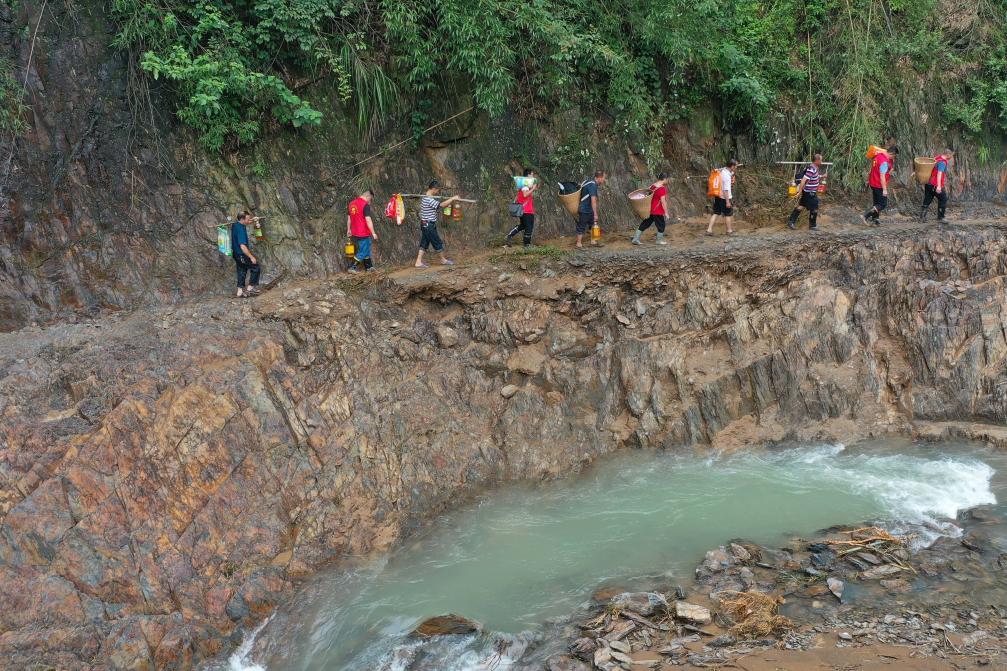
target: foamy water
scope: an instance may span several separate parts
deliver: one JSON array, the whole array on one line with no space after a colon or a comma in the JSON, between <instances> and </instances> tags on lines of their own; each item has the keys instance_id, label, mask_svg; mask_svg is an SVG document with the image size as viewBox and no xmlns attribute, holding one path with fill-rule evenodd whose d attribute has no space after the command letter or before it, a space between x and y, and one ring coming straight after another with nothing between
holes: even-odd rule
<instances>
[{"instance_id":1,"label":"foamy water","mask_svg":"<svg viewBox=\"0 0 1007 671\"><path fill-rule=\"evenodd\" d=\"M233 671L375 671L475 671L519 669L525 650L535 645L532 633L550 618L569 615L601 584L626 584L647 575L686 581L705 551L735 537L770 543L839 523L880 522L895 530L912 532L925 542L959 532L952 519L961 509L996 502L995 487L1005 487L997 472L1007 472L1007 456L974 448L902 446L879 449L824 445L784 450L755 450L729 455L626 454L604 461L585 476L537 486L513 486L488 496L474 506L445 517L384 561L321 575L278 612L253 646L251 636L222 669ZM420 619L450 611L481 621L491 633L419 643L406 636Z\"/></svg>"}]
</instances>

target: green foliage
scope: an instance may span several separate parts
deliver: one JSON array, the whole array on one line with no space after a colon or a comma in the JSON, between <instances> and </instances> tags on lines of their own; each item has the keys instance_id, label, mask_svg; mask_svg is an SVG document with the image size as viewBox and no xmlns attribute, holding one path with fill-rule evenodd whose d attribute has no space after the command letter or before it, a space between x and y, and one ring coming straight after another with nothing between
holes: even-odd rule
<instances>
[{"instance_id":1,"label":"green foliage","mask_svg":"<svg viewBox=\"0 0 1007 671\"><path fill-rule=\"evenodd\" d=\"M608 117L650 157L658 153L665 124L711 108L726 127L765 140L784 118L794 135L806 138L805 150L829 150L850 168L861 163L864 146L907 125L911 100L944 109L944 121L977 132L992 124L1007 130L1007 0L978 0L945 17L949 4L935 0L576 0L120 0L110 0L119 28L116 46L133 51L149 76L171 82L178 95L177 112L210 149L254 141L269 122L308 128L321 122L320 107L350 107L362 131L372 131L393 115L410 123L415 135L459 98L494 116L512 110L533 114L577 108L587 117ZM582 148L566 141L558 153L573 161L583 157ZM334 92L332 100L307 101L300 91ZM922 100L920 92L928 88L944 105Z\"/></svg>"},{"instance_id":2,"label":"green foliage","mask_svg":"<svg viewBox=\"0 0 1007 671\"><path fill-rule=\"evenodd\" d=\"M0 58L0 134L16 136L22 134L29 128L26 120L27 108L23 101L22 86L14 77L10 62Z\"/></svg>"}]
</instances>

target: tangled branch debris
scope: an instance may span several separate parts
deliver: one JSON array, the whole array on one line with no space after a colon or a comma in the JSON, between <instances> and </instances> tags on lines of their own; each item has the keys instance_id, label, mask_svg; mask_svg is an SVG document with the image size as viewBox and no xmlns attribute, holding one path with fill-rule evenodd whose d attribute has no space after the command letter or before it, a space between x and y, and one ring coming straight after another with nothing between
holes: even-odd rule
<instances>
[{"instance_id":1,"label":"tangled branch debris","mask_svg":"<svg viewBox=\"0 0 1007 671\"><path fill-rule=\"evenodd\" d=\"M790 620L779 614L779 606L783 601L782 597L760 592L746 592L724 591L720 599L723 610L735 623L730 632L739 639L756 639L784 632L793 626Z\"/></svg>"}]
</instances>

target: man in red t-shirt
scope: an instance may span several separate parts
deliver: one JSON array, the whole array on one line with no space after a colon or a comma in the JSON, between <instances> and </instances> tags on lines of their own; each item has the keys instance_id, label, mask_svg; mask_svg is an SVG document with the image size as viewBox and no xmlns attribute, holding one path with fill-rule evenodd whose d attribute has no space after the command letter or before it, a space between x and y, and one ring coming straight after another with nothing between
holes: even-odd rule
<instances>
[{"instance_id":1,"label":"man in red t-shirt","mask_svg":"<svg viewBox=\"0 0 1007 671\"><path fill-rule=\"evenodd\" d=\"M656 241L659 246L668 244L664 239L664 235L666 224L666 215L669 209L666 183L669 176L667 172L661 172L656 182L650 187L651 197L651 203L650 216L642 221L632 240L632 244L641 245L641 234L653 224L657 231Z\"/></svg>"},{"instance_id":2,"label":"man in red t-shirt","mask_svg":"<svg viewBox=\"0 0 1007 671\"><path fill-rule=\"evenodd\" d=\"M517 225L507 234L504 246L509 247L512 239L518 232L523 231L523 248L531 247L531 242L535 219L534 200L533 194L537 189L539 184L536 179L531 186L524 186L518 190L515 201L523 206L522 214ZM523 175L527 178L535 178L535 172L531 169L525 169Z\"/></svg>"},{"instance_id":3,"label":"man in red t-shirt","mask_svg":"<svg viewBox=\"0 0 1007 671\"><path fill-rule=\"evenodd\" d=\"M373 191L367 190L349 204L347 220L347 235L353 240L355 248L354 262L347 271L354 273L359 272L361 267L365 270L371 270L373 266L371 258L371 241L377 239L372 217L370 205L373 198Z\"/></svg>"},{"instance_id":4,"label":"man in red t-shirt","mask_svg":"<svg viewBox=\"0 0 1007 671\"><path fill-rule=\"evenodd\" d=\"M898 155L899 151L898 147L892 146L880 151L874 156L868 182L872 192L872 207L861 216L862 221L868 225L880 226L880 214L887 207L888 201L889 187L893 166L894 157Z\"/></svg>"}]
</instances>

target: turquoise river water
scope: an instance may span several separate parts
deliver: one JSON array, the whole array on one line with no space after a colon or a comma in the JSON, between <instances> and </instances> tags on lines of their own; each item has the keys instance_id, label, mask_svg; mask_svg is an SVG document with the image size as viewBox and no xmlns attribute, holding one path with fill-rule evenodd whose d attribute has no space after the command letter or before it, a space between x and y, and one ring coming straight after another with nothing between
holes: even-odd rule
<instances>
[{"instance_id":1,"label":"turquoise river water","mask_svg":"<svg viewBox=\"0 0 1007 671\"><path fill-rule=\"evenodd\" d=\"M232 671L364 671L405 669L415 653L405 635L424 617L451 612L478 620L490 631L512 633L510 652L494 662L496 671L502 671L516 664L532 634L551 619L570 615L600 586L650 579L687 582L705 552L735 537L768 544L842 523L880 522L891 528L910 528L925 538L957 532L952 521L959 510L1007 498L1007 454L975 446L886 442L853 446L821 445L780 449L755 449L733 454L632 452L602 460L580 476L536 485L508 486L488 494L466 508L443 516L382 560L326 571L309 582L231 657L208 668ZM422 654L442 656L428 668L463 671L487 668L481 644L470 641Z\"/></svg>"}]
</instances>

